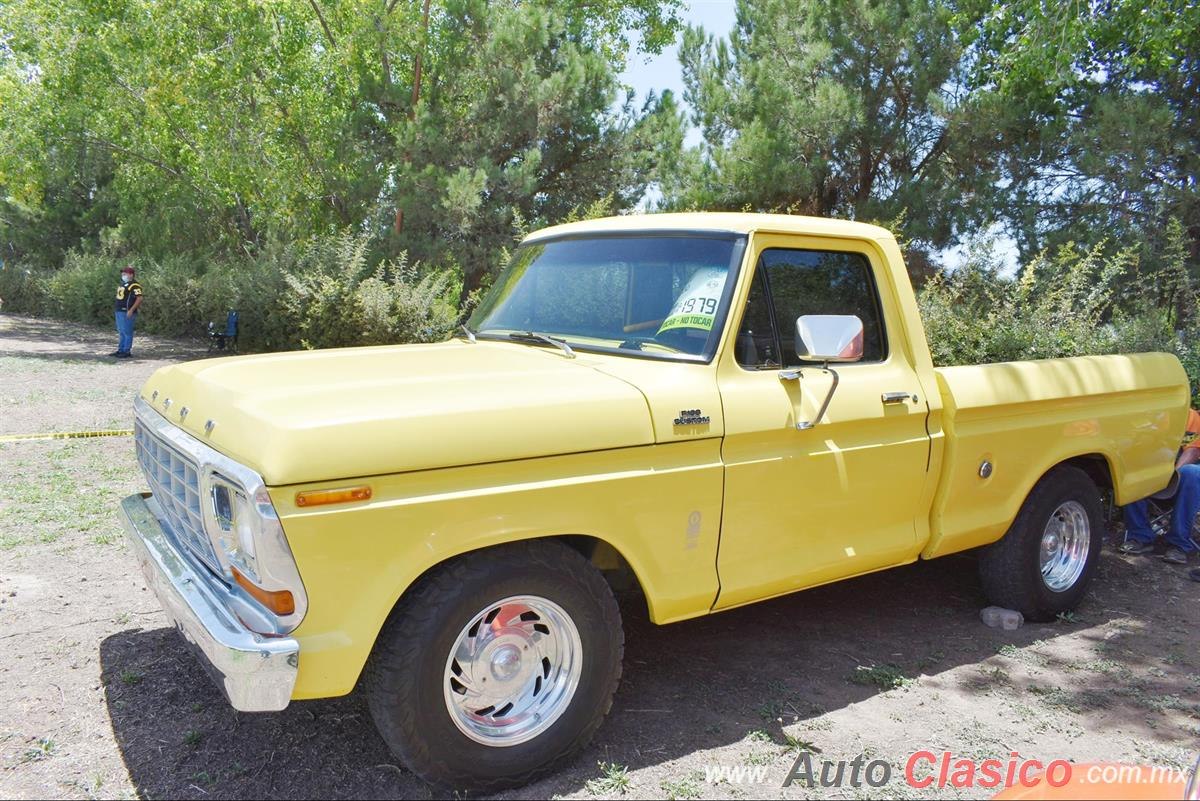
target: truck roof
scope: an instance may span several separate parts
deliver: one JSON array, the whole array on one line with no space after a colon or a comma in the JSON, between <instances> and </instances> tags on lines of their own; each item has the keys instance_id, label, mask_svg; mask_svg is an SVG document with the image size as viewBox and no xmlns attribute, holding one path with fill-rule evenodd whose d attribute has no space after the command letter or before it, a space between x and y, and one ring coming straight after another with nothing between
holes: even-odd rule
<instances>
[{"instance_id":1,"label":"truck roof","mask_svg":"<svg viewBox=\"0 0 1200 801\"><path fill-rule=\"evenodd\" d=\"M879 226L845 220L796 215L716 212L689 212L622 215L574 222L541 229L529 235L525 241L535 241L543 238L574 234L651 231L702 231L748 233L755 231L879 240L893 238L892 232Z\"/></svg>"}]
</instances>

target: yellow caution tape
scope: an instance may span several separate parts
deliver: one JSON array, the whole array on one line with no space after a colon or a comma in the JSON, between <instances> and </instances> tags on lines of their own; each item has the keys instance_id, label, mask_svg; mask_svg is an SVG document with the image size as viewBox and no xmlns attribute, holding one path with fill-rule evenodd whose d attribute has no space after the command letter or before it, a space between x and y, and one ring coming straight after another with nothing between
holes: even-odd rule
<instances>
[{"instance_id":1,"label":"yellow caution tape","mask_svg":"<svg viewBox=\"0 0 1200 801\"><path fill-rule=\"evenodd\" d=\"M48 440L131 436L134 430L103 430L101 431L77 432L43 433L0 435L0 442L27 440Z\"/></svg>"}]
</instances>

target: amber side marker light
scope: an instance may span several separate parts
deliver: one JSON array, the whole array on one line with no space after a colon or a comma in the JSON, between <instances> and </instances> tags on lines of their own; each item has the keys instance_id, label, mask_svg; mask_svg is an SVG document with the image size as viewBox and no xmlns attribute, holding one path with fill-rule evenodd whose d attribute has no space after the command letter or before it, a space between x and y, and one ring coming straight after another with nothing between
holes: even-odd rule
<instances>
[{"instance_id":1,"label":"amber side marker light","mask_svg":"<svg viewBox=\"0 0 1200 801\"><path fill-rule=\"evenodd\" d=\"M268 609L278 615L283 616L292 615L295 611L295 599L290 591L270 591L262 589L253 583L236 568L232 566L231 571L235 580L244 590Z\"/></svg>"},{"instance_id":2,"label":"amber side marker light","mask_svg":"<svg viewBox=\"0 0 1200 801\"><path fill-rule=\"evenodd\" d=\"M298 492L295 498L296 506L301 507L316 506L368 500L372 497L372 490L370 486L360 486L332 489Z\"/></svg>"}]
</instances>

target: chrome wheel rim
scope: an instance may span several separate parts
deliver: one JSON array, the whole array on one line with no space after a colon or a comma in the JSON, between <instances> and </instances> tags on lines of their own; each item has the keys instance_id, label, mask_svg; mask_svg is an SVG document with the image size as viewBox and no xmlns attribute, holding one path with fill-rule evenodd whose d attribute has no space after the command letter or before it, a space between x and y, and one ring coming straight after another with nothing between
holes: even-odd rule
<instances>
[{"instance_id":1,"label":"chrome wheel rim","mask_svg":"<svg viewBox=\"0 0 1200 801\"><path fill-rule=\"evenodd\" d=\"M444 697L451 718L464 736L488 746L505 747L529 741L549 728L571 704L582 672L582 647L577 627L569 615L556 603L537 596L512 596L486 606L460 631L447 659L444 680Z\"/></svg>"},{"instance_id":2,"label":"chrome wheel rim","mask_svg":"<svg viewBox=\"0 0 1200 801\"><path fill-rule=\"evenodd\" d=\"M1067 501L1059 506L1051 516L1044 530L1040 548L1040 564L1043 581L1050 590L1060 592L1069 589L1077 582L1084 570L1090 549L1090 522L1084 506L1075 501Z\"/></svg>"}]
</instances>

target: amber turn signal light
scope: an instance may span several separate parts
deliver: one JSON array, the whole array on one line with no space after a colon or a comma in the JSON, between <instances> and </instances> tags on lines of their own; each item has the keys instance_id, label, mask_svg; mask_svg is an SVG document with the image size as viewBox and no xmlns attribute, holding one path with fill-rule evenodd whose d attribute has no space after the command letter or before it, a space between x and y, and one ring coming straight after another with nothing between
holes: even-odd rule
<instances>
[{"instance_id":1,"label":"amber turn signal light","mask_svg":"<svg viewBox=\"0 0 1200 801\"><path fill-rule=\"evenodd\" d=\"M372 496L372 490L370 486L362 485L351 487L332 489L306 491L297 493L295 499L297 507L306 507L369 500Z\"/></svg>"},{"instance_id":2,"label":"amber turn signal light","mask_svg":"<svg viewBox=\"0 0 1200 801\"><path fill-rule=\"evenodd\" d=\"M295 599L290 591L269 591L259 587L252 582L235 567L231 567L232 574L236 582L249 594L271 611L278 615L283 616L292 615L295 611Z\"/></svg>"}]
</instances>

